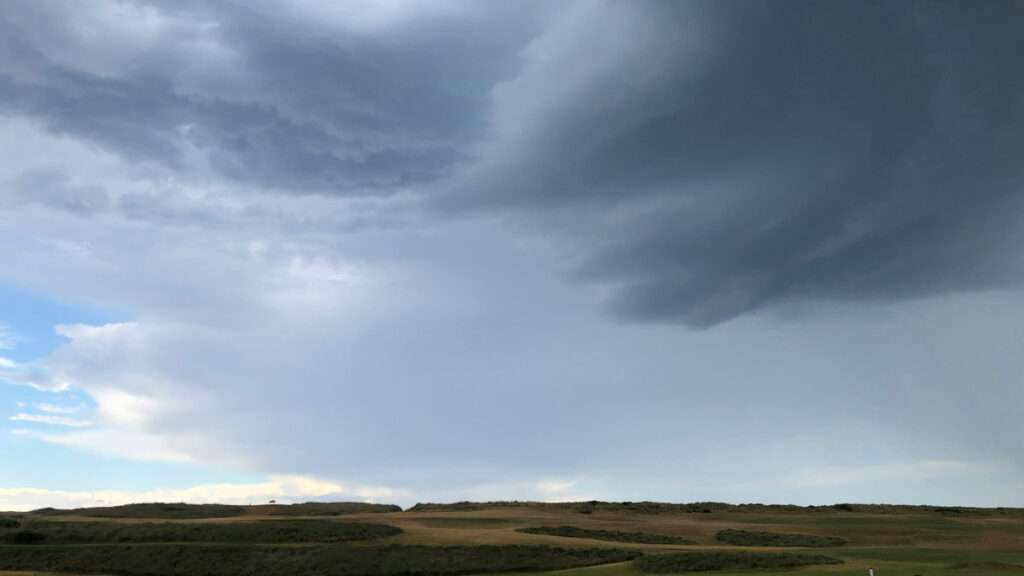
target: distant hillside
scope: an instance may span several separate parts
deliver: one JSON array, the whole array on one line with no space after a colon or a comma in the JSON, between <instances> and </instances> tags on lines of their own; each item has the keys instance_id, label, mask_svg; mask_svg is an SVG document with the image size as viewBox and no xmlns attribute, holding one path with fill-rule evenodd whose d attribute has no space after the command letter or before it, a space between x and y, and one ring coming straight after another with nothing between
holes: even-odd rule
<instances>
[{"instance_id":1,"label":"distant hillside","mask_svg":"<svg viewBox=\"0 0 1024 576\"><path fill-rule=\"evenodd\" d=\"M669 503L648 501L630 502L610 502L594 500L575 502L497 501L477 502L465 501L450 503L418 503L408 510L419 512L447 512L472 511L493 508L529 508L560 512L569 511L587 514L598 512L630 512L640 514L739 512L762 513L798 512L809 513L817 512L828 513L843 512L873 514L933 513L954 516L993 516L1016 517L1024 516L1024 508L995 508L876 504L857 504L845 503L823 506L804 506L785 504L770 504L752 503L732 504L720 502Z\"/></svg>"},{"instance_id":2,"label":"distant hillside","mask_svg":"<svg viewBox=\"0 0 1024 576\"><path fill-rule=\"evenodd\" d=\"M358 502L308 502L288 505L275 504L259 505L246 507L249 513L276 516L318 516L369 513L402 512L402 507L391 504L378 504Z\"/></svg>"},{"instance_id":3,"label":"distant hillside","mask_svg":"<svg viewBox=\"0 0 1024 576\"><path fill-rule=\"evenodd\" d=\"M129 504L120 506L67 509L45 508L33 511L29 514L44 516L66 515L107 518L199 519L236 517L246 515L297 516L326 516L361 513L400 512L401 508L395 505L362 503L363 502L308 502L299 504L274 504L247 506L218 504L150 503Z\"/></svg>"},{"instance_id":4,"label":"distant hillside","mask_svg":"<svg viewBox=\"0 0 1024 576\"><path fill-rule=\"evenodd\" d=\"M228 517L239 516L245 512L246 507L220 504L153 503L140 503L109 507L95 507L71 509L44 508L33 511L29 514L46 516L61 515L68 515L107 518L143 518L188 519Z\"/></svg>"}]
</instances>

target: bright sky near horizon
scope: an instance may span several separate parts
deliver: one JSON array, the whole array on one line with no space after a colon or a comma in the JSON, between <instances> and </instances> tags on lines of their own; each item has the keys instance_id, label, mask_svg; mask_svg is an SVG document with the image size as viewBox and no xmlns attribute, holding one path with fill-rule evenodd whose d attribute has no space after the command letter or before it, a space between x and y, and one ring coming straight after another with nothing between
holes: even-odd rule
<instances>
[{"instance_id":1,"label":"bright sky near horizon","mask_svg":"<svg viewBox=\"0 0 1024 576\"><path fill-rule=\"evenodd\" d=\"M174 500L236 503L338 499L400 503L481 499L722 501L825 504L839 501L1024 506L1024 73L1024 4L1017 2L606 1L468 2L25 0L5 3L0 22L0 510Z\"/></svg>"}]
</instances>

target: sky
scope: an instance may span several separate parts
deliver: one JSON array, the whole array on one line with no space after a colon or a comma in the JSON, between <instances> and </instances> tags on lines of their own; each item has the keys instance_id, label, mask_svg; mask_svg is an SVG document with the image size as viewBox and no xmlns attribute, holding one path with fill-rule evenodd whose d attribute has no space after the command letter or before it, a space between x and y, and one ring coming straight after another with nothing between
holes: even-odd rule
<instances>
[{"instance_id":1,"label":"sky","mask_svg":"<svg viewBox=\"0 0 1024 576\"><path fill-rule=\"evenodd\" d=\"M1024 506L1024 43L1021 2L605 1L125 1L6 2L0 26L0 509L19 510L149 501L230 502L353 500L398 503L465 500L627 500Z\"/></svg>"}]
</instances>

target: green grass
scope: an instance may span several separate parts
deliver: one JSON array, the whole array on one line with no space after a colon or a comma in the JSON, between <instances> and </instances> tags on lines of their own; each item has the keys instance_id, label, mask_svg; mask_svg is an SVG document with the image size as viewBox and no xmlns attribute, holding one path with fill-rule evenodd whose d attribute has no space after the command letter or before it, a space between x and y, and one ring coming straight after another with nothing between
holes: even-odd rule
<instances>
[{"instance_id":1,"label":"green grass","mask_svg":"<svg viewBox=\"0 0 1024 576\"><path fill-rule=\"evenodd\" d=\"M506 526L511 522L507 519L499 518L483 518L441 517L427 517L423 518L417 518L416 522L421 525L438 528L470 529L487 528L497 528Z\"/></svg>"}]
</instances>

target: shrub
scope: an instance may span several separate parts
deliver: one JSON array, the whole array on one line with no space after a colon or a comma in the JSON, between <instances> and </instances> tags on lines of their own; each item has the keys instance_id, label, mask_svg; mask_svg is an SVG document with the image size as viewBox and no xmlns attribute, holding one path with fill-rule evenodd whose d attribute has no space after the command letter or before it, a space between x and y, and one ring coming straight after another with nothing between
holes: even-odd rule
<instances>
[{"instance_id":1,"label":"shrub","mask_svg":"<svg viewBox=\"0 0 1024 576\"><path fill-rule=\"evenodd\" d=\"M571 549L542 546L382 546L374 547L339 545L297 547L170 545L125 546L112 545L91 547L11 548L0 554L0 570L45 571L157 576L188 574L195 576L239 576L247 574L266 576L293 576L297 574L315 574L321 576L395 576L417 574L438 576L502 572L557 570L630 560L638 556L638 552L603 548Z\"/></svg>"},{"instance_id":2,"label":"shrub","mask_svg":"<svg viewBox=\"0 0 1024 576\"><path fill-rule=\"evenodd\" d=\"M47 539L47 535L42 533L25 530L21 530L7 534L4 538L4 541L9 544L20 545L33 545L40 544Z\"/></svg>"},{"instance_id":3,"label":"shrub","mask_svg":"<svg viewBox=\"0 0 1024 576\"><path fill-rule=\"evenodd\" d=\"M401 534L403 530L393 526L378 524L308 519L304 520L290 519L246 522L229 522L207 523L159 522L153 523L36 521L30 524L31 529L47 536L49 543L57 544L178 542L257 543L343 542L368 540Z\"/></svg>"},{"instance_id":4,"label":"shrub","mask_svg":"<svg viewBox=\"0 0 1024 576\"><path fill-rule=\"evenodd\" d=\"M813 565L842 564L841 560L827 556L784 553L756 553L716 551L712 552L690 552L642 556L634 561L634 565L643 572L658 574L667 574L694 571L730 570L762 568L786 568Z\"/></svg>"},{"instance_id":5,"label":"shrub","mask_svg":"<svg viewBox=\"0 0 1024 576\"><path fill-rule=\"evenodd\" d=\"M0 516L0 529L14 529L20 527L21 523L17 518L11 517Z\"/></svg>"},{"instance_id":6,"label":"shrub","mask_svg":"<svg viewBox=\"0 0 1024 576\"><path fill-rule=\"evenodd\" d=\"M845 539L839 537L792 533L780 533L727 529L716 533L716 539L720 542L743 546L810 547L829 547L840 546L846 543Z\"/></svg>"},{"instance_id":7,"label":"shrub","mask_svg":"<svg viewBox=\"0 0 1024 576\"><path fill-rule=\"evenodd\" d=\"M696 544L691 540L678 536L638 532L628 532L598 529L588 529L570 526L523 528L516 530L523 533L558 536L573 538L583 538L608 541L653 544Z\"/></svg>"}]
</instances>

